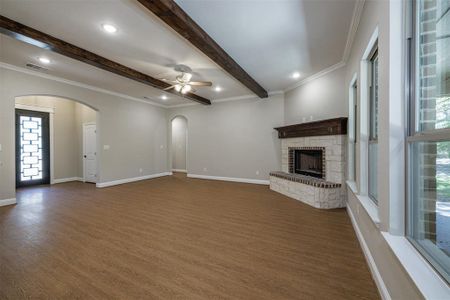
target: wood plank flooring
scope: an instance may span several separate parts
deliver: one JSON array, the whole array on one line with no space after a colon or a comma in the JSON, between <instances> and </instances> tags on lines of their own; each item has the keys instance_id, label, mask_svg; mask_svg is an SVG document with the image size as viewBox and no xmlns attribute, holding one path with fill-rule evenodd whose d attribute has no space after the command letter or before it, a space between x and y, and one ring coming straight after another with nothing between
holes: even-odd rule
<instances>
[{"instance_id":1,"label":"wood plank flooring","mask_svg":"<svg viewBox=\"0 0 450 300\"><path fill-rule=\"evenodd\" d=\"M260 299L380 299L345 210L318 210L269 190L268 186L190 179L177 175L101 189L97 189L92 185L78 182L22 189L17 192L18 205L0 208L0 299L42 298L51 299Z\"/></svg>"}]
</instances>

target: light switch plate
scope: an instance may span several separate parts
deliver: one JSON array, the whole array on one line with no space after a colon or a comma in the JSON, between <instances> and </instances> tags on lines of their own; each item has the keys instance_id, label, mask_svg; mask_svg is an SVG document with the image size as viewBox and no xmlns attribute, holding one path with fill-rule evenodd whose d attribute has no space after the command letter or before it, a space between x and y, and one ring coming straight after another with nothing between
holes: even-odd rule
<instances>
[{"instance_id":1,"label":"light switch plate","mask_svg":"<svg viewBox=\"0 0 450 300\"><path fill-rule=\"evenodd\" d=\"M105 150L109 150L110 149L110 145L104 145L103 148Z\"/></svg>"}]
</instances>

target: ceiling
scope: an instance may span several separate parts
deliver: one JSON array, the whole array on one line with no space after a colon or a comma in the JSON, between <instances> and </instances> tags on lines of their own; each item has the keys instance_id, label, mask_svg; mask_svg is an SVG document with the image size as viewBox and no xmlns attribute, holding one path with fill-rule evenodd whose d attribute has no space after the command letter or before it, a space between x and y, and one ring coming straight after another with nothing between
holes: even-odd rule
<instances>
[{"instance_id":1,"label":"ceiling","mask_svg":"<svg viewBox=\"0 0 450 300\"><path fill-rule=\"evenodd\" d=\"M356 0L218 0L214 1L200 0L176 0L178 4L261 85L270 92L283 90L297 81L316 73L341 61L346 43ZM183 63L190 66L194 72L193 80L208 80L213 82L213 87L199 88L196 94L211 100L251 95L250 91L156 17L134 0L0 0L1 15L46 33L112 60L157 78L173 79L176 74L172 69L175 64ZM43 56L50 58L47 74L105 89L133 97L166 105L184 104L192 101L167 93L168 99L161 99L162 91L99 69L55 53L20 42L0 34L0 61L23 68L28 63L42 65L37 58ZM118 26L118 32L112 35L102 32L101 27L104 22ZM301 73L300 79L290 78L294 70ZM221 86L222 92L215 92L215 86Z\"/></svg>"}]
</instances>

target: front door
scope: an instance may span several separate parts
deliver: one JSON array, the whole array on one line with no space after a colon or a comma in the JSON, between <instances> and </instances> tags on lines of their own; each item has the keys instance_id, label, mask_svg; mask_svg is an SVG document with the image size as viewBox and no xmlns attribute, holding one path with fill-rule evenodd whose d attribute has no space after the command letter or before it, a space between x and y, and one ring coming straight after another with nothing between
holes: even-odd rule
<instances>
[{"instance_id":1,"label":"front door","mask_svg":"<svg viewBox=\"0 0 450 300\"><path fill-rule=\"evenodd\" d=\"M39 112L26 110L16 109L15 117L16 121L16 187L20 187L32 185L50 184L50 170L49 117L49 113Z\"/></svg>"}]
</instances>

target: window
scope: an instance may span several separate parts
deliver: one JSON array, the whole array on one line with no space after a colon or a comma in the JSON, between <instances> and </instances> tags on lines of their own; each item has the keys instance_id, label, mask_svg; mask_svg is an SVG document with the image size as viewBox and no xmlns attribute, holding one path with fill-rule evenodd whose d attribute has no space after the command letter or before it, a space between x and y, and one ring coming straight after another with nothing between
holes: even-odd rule
<instances>
[{"instance_id":1,"label":"window","mask_svg":"<svg viewBox=\"0 0 450 300\"><path fill-rule=\"evenodd\" d=\"M408 215L407 230L408 238L424 256L446 280L450 282L450 11L450 0L418 0L413 3L414 18L411 23L413 30L410 46L411 60L409 81L411 89L409 103L408 158Z\"/></svg>"},{"instance_id":2,"label":"window","mask_svg":"<svg viewBox=\"0 0 450 300\"><path fill-rule=\"evenodd\" d=\"M376 47L375 47L370 57L369 70L369 90L370 94L369 107L369 134L368 157L368 193L370 198L376 203L378 202L378 191L377 193L378 186L377 182L378 152L378 52Z\"/></svg>"},{"instance_id":3,"label":"window","mask_svg":"<svg viewBox=\"0 0 450 300\"><path fill-rule=\"evenodd\" d=\"M349 90L349 111L348 134L348 180L352 181L356 181L356 150L358 121L357 118L358 111L357 101L358 94L357 81L357 74L354 74L353 78L350 83Z\"/></svg>"}]
</instances>

